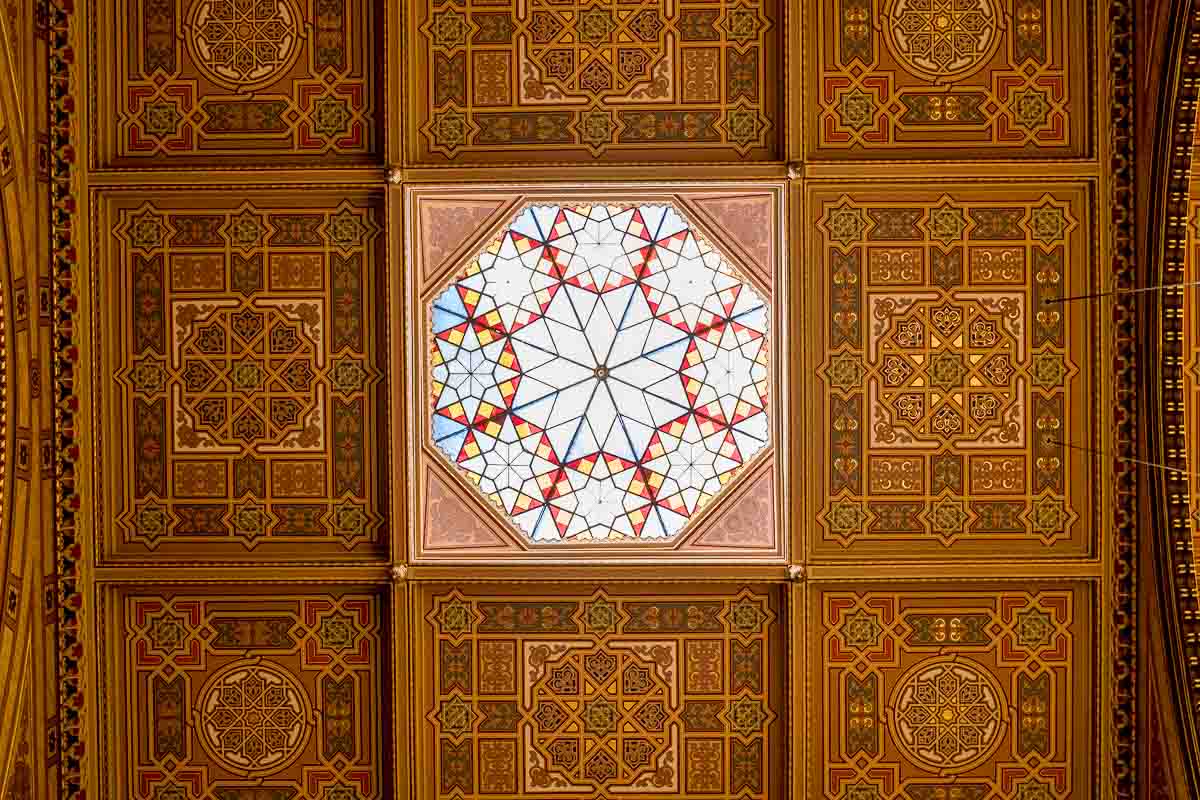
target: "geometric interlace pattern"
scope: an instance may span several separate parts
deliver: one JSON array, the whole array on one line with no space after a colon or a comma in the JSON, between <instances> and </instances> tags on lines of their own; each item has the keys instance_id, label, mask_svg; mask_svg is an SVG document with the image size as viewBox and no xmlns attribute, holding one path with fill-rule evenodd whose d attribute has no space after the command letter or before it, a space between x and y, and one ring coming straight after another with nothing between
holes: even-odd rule
<instances>
[{"instance_id":1,"label":"geometric interlace pattern","mask_svg":"<svg viewBox=\"0 0 1200 800\"><path fill-rule=\"evenodd\" d=\"M668 204L543 206L528 207L434 299L432 311L432 437L437 447L533 541L661 540L676 536L768 441L768 307L757 291Z\"/></svg>"}]
</instances>

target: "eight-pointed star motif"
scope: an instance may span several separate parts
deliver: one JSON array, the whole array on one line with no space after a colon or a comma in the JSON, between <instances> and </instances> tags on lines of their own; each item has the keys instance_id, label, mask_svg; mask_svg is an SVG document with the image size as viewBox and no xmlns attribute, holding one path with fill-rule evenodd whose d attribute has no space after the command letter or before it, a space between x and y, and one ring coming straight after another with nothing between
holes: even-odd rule
<instances>
[{"instance_id":1,"label":"eight-pointed star motif","mask_svg":"<svg viewBox=\"0 0 1200 800\"><path fill-rule=\"evenodd\" d=\"M767 409L768 308L758 292L669 205L589 206L533 206L523 211L433 302L432 436L436 445L479 490L501 505L515 525L535 541L661 539L675 536L769 440Z\"/></svg>"}]
</instances>

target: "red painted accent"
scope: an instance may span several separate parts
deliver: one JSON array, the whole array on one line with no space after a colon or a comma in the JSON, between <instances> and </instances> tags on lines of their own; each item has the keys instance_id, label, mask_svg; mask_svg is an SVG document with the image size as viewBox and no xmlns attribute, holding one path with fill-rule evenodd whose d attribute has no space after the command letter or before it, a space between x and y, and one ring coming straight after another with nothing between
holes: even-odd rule
<instances>
[{"instance_id":1,"label":"red painted accent","mask_svg":"<svg viewBox=\"0 0 1200 800\"><path fill-rule=\"evenodd\" d=\"M136 661L137 666L156 666L160 665L164 662L160 656L150 654L148 651L148 643L145 639L137 641L135 650L137 656Z\"/></svg>"},{"instance_id":2,"label":"red painted accent","mask_svg":"<svg viewBox=\"0 0 1200 800\"><path fill-rule=\"evenodd\" d=\"M146 615L149 613L155 613L163 609L163 603L156 601L140 601L134 603L134 613L138 628L144 627L146 622Z\"/></svg>"}]
</instances>

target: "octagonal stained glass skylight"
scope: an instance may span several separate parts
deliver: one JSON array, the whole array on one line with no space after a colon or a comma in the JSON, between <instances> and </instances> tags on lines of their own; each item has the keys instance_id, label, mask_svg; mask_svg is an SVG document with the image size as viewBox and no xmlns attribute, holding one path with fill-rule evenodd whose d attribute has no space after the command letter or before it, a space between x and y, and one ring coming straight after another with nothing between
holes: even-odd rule
<instances>
[{"instance_id":1,"label":"octagonal stained glass skylight","mask_svg":"<svg viewBox=\"0 0 1200 800\"><path fill-rule=\"evenodd\" d=\"M435 445L480 492L499 506L515 526L534 542L659 541L678 536L768 442L768 305L760 293L670 205L609 205L540 205L527 208L435 297L432 306L432 364L431 433Z\"/></svg>"}]
</instances>

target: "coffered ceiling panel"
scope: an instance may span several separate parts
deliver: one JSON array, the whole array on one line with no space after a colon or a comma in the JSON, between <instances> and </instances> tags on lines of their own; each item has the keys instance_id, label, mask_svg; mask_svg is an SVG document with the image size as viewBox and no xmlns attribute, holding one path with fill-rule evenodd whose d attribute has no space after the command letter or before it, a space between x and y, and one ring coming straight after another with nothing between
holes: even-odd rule
<instances>
[{"instance_id":1,"label":"coffered ceiling panel","mask_svg":"<svg viewBox=\"0 0 1200 800\"><path fill-rule=\"evenodd\" d=\"M92 6L92 39L96 84L93 109L93 157L99 166L248 165L292 163L325 166L373 161L381 151L381 73L375 68L381 55L382 8L373 0L101 0Z\"/></svg>"},{"instance_id":2,"label":"coffered ceiling panel","mask_svg":"<svg viewBox=\"0 0 1200 800\"><path fill-rule=\"evenodd\" d=\"M813 462L809 472L811 552L818 559L980 557L1076 555L1092 551L1097 509L1097 479L1089 452L1100 435L1093 410L1098 399L1094 311L1087 305L1053 301L1096 289L1089 246L1088 196L1083 187L1042 183L1038 185L812 185L808 195L809 256L814 268L808 325L815 374L808 391L811 422L804 435Z\"/></svg>"},{"instance_id":3,"label":"coffered ceiling panel","mask_svg":"<svg viewBox=\"0 0 1200 800\"><path fill-rule=\"evenodd\" d=\"M1091 587L1084 584L892 586L859 584L815 587L809 629L812 704L807 723L811 745L809 797L857 800L969 798L975 800L997 797L1046 800L1093 796L1096 699Z\"/></svg>"},{"instance_id":4,"label":"coffered ceiling panel","mask_svg":"<svg viewBox=\"0 0 1200 800\"><path fill-rule=\"evenodd\" d=\"M678 585L667 588L473 586L469 589L427 583L416 594L413 622L417 714L416 763L429 765L417 774L415 798L484 797L513 800L540 795L584 800L603 795L636 798L772 798L785 796L783 755L790 725L783 692L785 660L781 635L786 624L780 592L771 586Z\"/></svg>"},{"instance_id":5,"label":"coffered ceiling panel","mask_svg":"<svg viewBox=\"0 0 1200 800\"><path fill-rule=\"evenodd\" d=\"M1068 800L1100 797L1097 762L1108 743L1107 634L1110 483L1097 452L1112 453L1108 335L1099 306L1063 299L1107 290L1106 159L1099 158L1095 3L1075 0L87 0L84 84L60 78L89 109L85 142L56 133L55 147L78 150L86 185L55 163L59 266L84 368L61 371L58 404L79 403L78 496L78 525L46 561L61 570L64 638L57 691L62 730L91 729L78 789L108 800ZM9 331L51 323L52 285L15 282ZM10 431L15 453L39 454L36 423ZM37 475L39 458L0 466ZM12 359L0 365L8 385L24 370Z\"/></svg>"},{"instance_id":6,"label":"coffered ceiling panel","mask_svg":"<svg viewBox=\"0 0 1200 800\"><path fill-rule=\"evenodd\" d=\"M153 559L300 559L378 556L385 550L385 463L388 423L384 409L386 281L381 266L381 197L359 193L201 192L136 193L106 195L96 253L100 260L97 388L106 434L98 444L102 459L104 557Z\"/></svg>"},{"instance_id":7,"label":"coffered ceiling panel","mask_svg":"<svg viewBox=\"0 0 1200 800\"><path fill-rule=\"evenodd\" d=\"M597 2L542 0L455 0L446 4L421 0L406 5L407 140L409 164L434 166L511 162L717 162L781 159L786 135L784 70L785 4L776 0L601 0Z\"/></svg>"},{"instance_id":8,"label":"coffered ceiling panel","mask_svg":"<svg viewBox=\"0 0 1200 800\"><path fill-rule=\"evenodd\" d=\"M811 156L822 159L1074 157L1089 153L1093 100L1089 79L1092 62L1086 0L806 0L806 30L812 34L807 52L806 137Z\"/></svg>"},{"instance_id":9,"label":"coffered ceiling panel","mask_svg":"<svg viewBox=\"0 0 1200 800\"><path fill-rule=\"evenodd\" d=\"M193 798L373 800L391 797L385 756L387 708L381 667L386 646L383 599L373 593L325 588L319 592L201 589L143 587L106 592L105 624L112 626L103 685L107 700L104 733L105 776L112 796L145 800L183 800Z\"/></svg>"},{"instance_id":10,"label":"coffered ceiling panel","mask_svg":"<svg viewBox=\"0 0 1200 800\"><path fill-rule=\"evenodd\" d=\"M602 556L782 559L787 549L787 427L788 337L783 336L790 288L779 258L784 249L781 186L766 184L654 192L542 188L526 192L414 189L406 197L410 236L406 315L423 339L409 339L412 414L411 551L416 559L587 559Z\"/></svg>"}]
</instances>

